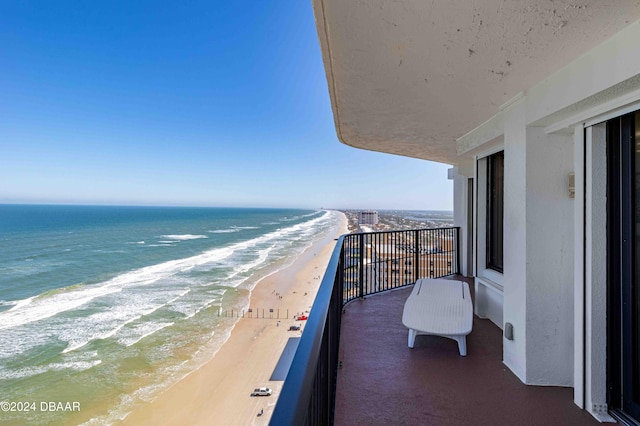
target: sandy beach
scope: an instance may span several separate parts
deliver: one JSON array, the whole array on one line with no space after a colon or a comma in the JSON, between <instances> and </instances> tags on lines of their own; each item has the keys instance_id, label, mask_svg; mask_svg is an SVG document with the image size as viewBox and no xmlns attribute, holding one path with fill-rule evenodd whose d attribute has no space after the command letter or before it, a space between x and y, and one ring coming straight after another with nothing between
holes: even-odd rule
<instances>
[{"instance_id":1,"label":"sandy beach","mask_svg":"<svg viewBox=\"0 0 640 426\"><path fill-rule=\"evenodd\" d=\"M311 307L335 244L334 238L347 232L347 221L345 216L336 232L310 247L290 265L258 282L251 294L251 307L280 309L281 314L289 310L289 320L245 318L240 319L226 342L209 362L162 393L153 401L141 406L125 418L122 425L159 425L178 424L201 425L267 425L284 382L269 380L290 337L300 337L306 321L297 321L292 318L297 313L306 313ZM274 390L271 397L251 397L250 392L257 387L268 387ZM288 331L290 325L301 325L302 331Z\"/></svg>"}]
</instances>

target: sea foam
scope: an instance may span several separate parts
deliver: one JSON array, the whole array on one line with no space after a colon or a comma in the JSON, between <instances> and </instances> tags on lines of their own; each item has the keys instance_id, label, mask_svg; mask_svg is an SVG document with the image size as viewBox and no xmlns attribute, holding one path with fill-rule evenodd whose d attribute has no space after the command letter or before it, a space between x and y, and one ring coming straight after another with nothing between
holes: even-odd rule
<instances>
[{"instance_id":1,"label":"sea foam","mask_svg":"<svg viewBox=\"0 0 640 426\"><path fill-rule=\"evenodd\" d=\"M165 328L173 325L173 322L150 322L138 324L130 329L127 334L117 339L118 343L119 343L127 347L131 346L137 343L143 339Z\"/></svg>"},{"instance_id":2,"label":"sea foam","mask_svg":"<svg viewBox=\"0 0 640 426\"><path fill-rule=\"evenodd\" d=\"M160 237L165 238L171 240L183 241L190 240L206 238L209 238L205 235L198 235L186 234L183 234L179 235L163 235Z\"/></svg>"},{"instance_id":3,"label":"sea foam","mask_svg":"<svg viewBox=\"0 0 640 426\"><path fill-rule=\"evenodd\" d=\"M134 380L145 392L132 394L91 388L93 392L123 416L129 407L114 407L118 400L152 398L161 390L198 367L218 350L229 334L237 320L216 317L215 310L248 306L249 289L260 279L302 251L315 236L333 222L330 214L318 212L307 215L287 212L285 220L282 214L252 214L246 221L239 213L237 225L231 225L228 220L183 220L170 222L141 220L135 224L123 223L121 228L110 226L108 232L97 226L79 230L72 239L60 241L59 233L47 240L38 233L33 240L47 248L50 240L56 252L38 259L29 251L17 257L33 256L35 261L15 263L19 267L39 268L46 263L46 275L30 277L16 272L11 274L41 285L34 285L27 291L4 295L0 307L0 377L25 379L35 375L35 382L45 388L52 383L60 383L71 390L78 384L81 390L98 377L124 389ZM6 397L17 401L24 396L20 387L10 382L4 390ZM58 252L66 247L73 247L72 255L59 256ZM154 364L154 374L149 376L146 361ZM88 375L74 373L96 367ZM114 421L114 411L109 410L108 418ZM267 230L262 222L270 222ZM66 262L54 265L46 262ZM114 268L124 269L117 274Z\"/></svg>"},{"instance_id":4,"label":"sea foam","mask_svg":"<svg viewBox=\"0 0 640 426\"><path fill-rule=\"evenodd\" d=\"M65 343L59 353L65 354L87 351L83 348L95 340L113 339L122 345L128 347L155 333L174 324L176 320L184 320L192 318L199 312L215 303L220 303L226 288L238 287L246 278L246 273L267 263L275 250L281 250L293 242L312 234L317 226L327 220L328 212L321 216L305 222L278 229L258 237L202 252L194 256L164 262L123 273L97 284L73 286L21 300L9 302L14 306L0 313L0 330L4 330L4 337L13 336L12 350L3 356L11 356L34 349L39 345L53 343L49 339L54 338ZM176 241L206 237L194 234L169 234L162 237ZM227 265L213 282L207 280L207 275L196 279L201 273L223 266ZM39 374L39 370L26 370L16 374L25 375ZM195 270L196 274L191 278L185 274ZM10 329L15 329L16 333L6 334ZM47 323L37 323L46 318ZM60 368L53 363L50 368Z\"/></svg>"}]
</instances>

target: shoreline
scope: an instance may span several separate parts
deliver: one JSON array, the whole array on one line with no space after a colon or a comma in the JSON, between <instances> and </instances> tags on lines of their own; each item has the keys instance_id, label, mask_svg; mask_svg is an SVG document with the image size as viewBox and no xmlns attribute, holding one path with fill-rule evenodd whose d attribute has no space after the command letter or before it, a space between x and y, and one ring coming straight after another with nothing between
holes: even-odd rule
<instances>
[{"instance_id":1,"label":"shoreline","mask_svg":"<svg viewBox=\"0 0 640 426\"><path fill-rule=\"evenodd\" d=\"M229 337L210 360L161 393L152 401L141 405L116 424L129 425L187 424L193 425L228 424L247 424L262 425L268 423L283 384L280 380L269 380L290 338L300 336L304 327L304 321L294 321L293 316L297 313L307 312L311 307L335 244L335 238L348 232L346 216L342 215L341 221L330 234L311 245L290 264L261 279L250 292L250 307L262 308L289 309L289 319L241 318L234 326ZM249 397L255 387L269 387L274 391L271 397ZM301 325L301 331L288 331L290 325ZM263 415L257 415L263 409Z\"/></svg>"}]
</instances>

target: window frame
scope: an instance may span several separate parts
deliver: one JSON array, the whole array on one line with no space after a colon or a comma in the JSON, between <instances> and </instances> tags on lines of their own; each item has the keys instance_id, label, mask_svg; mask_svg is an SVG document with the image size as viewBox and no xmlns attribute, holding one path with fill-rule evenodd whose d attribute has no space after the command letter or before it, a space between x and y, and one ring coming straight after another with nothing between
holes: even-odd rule
<instances>
[{"instance_id":1,"label":"window frame","mask_svg":"<svg viewBox=\"0 0 640 426\"><path fill-rule=\"evenodd\" d=\"M504 151L500 151L486 157L487 166L486 185L486 225L485 230L486 268L503 274L504 269Z\"/></svg>"}]
</instances>

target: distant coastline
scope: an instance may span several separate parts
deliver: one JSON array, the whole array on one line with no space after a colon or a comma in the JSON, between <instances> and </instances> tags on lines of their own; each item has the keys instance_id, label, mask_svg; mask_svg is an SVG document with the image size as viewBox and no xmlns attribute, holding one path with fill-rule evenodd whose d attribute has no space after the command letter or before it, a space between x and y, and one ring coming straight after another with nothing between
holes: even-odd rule
<instances>
[{"instance_id":1,"label":"distant coastline","mask_svg":"<svg viewBox=\"0 0 640 426\"><path fill-rule=\"evenodd\" d=\"M375 229L380 231L391 230L400 230L429 228L439 228L453 226L453 211L422 210L378 210L379 225ZM361 210L350 209L348 210L338 210L345 214L348 220L348 226L349 232L356 232L358 227L358 214Z\"/></svg>"}]
</instances>

